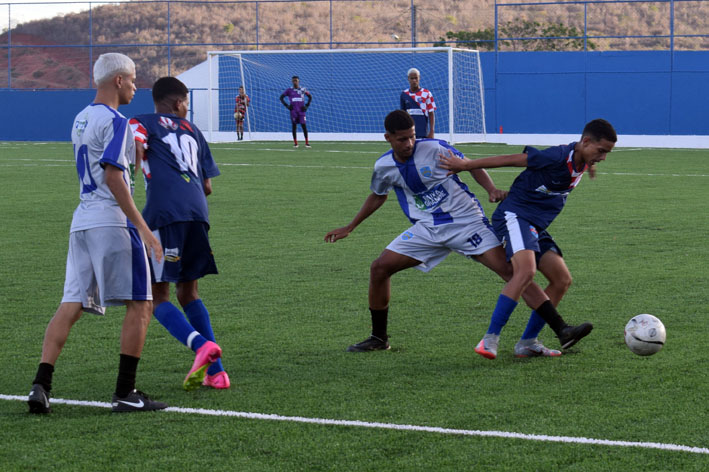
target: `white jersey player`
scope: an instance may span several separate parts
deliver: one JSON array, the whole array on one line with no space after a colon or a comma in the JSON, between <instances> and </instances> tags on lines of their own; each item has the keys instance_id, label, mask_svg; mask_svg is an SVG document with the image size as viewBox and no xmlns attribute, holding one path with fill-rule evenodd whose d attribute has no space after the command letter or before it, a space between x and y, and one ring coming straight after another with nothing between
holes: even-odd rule
<instances>
[{"instance_id":1,"label":"white jersey player","mask_svg":"<svg viewBox=\"0 0 709 472\"><path fill-rule=\"evenodd\" d=\"M121 336L119 370L111 407L114 412L147 411L167 408L165 403L150 400L147 395L135 389L136 373L152 309L152 298L149 268L144 241L159 260L163 250L132 201L132 167L135 161L135 144L126 118L116 111L119 105L129 104L135 93L135 65L127 55L108 53L100 56L93 68L97 91L95 101L79 113L73 123L72 134L80 191L80 202L74 213L70 232L63 300L45 331L41 360L28 399L30 413L47 413L51 411L49 400L54 367L74 323L80 319L83 311L103 314L107 305L126 304L126 311Z\"/></svg>"}]
</instances>

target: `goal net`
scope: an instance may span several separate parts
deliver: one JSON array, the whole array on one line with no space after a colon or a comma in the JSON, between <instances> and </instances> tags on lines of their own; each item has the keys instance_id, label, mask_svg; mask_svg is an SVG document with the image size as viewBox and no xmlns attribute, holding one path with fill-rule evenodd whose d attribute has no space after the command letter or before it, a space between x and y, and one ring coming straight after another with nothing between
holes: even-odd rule
<instances>
[{"instance_id":1,"label":"goal net","mask_svg":"<svg viewBox=\"0 0 709 472\"><path fill-rule=\"evenodd\" d=\"M252 140L288 140L292 139L290 114L279 100L280 95L292 85L292 75L300 76L300 86L306 88L314 98L306 114L310 140L360 141L381 140L384 132L383 121L388 112L400 108L400 93L408 87L407 70L415 66L421 73L421 87L431 90L437 107L435 114L435 137L453 142L485 142L485 124L482 75L478 51L445 47L429 48L257 51L215 51L207 53L209 71L207 137L212 142L236 141L236 123L234 117L234 104L239 87L243 85L251 103L244 118L244 138Z\"/></svg>"}]
</instances>

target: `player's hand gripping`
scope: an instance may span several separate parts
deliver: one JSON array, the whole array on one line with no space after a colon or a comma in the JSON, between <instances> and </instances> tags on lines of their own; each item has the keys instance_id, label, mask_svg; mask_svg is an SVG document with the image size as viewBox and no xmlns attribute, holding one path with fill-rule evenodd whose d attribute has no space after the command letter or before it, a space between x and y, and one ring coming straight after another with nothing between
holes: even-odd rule
<instances>
[{"instance_id":1,"label":"player's hand gripping","mask_svg":"<svg viewBox=\"0 0 709 472\"><path fill-rule=\"evenodd\" d=\"M443 154L439 154L439 159L438 166L449 171L446 175L451 175L459 172L467 170L472 170L467 167L468 163L473 162L467 158L461 158L456 155L450 150L448 150L448 155Z\"/></svg>"},{"instance_id":2,"label":"player's hand gripping","mask_svg":"<svg viewBox=\"0 0 709 472\"><path fill-rule=\"evenodd\" d=\"M329 242L333 243L338 240L345 238L351 233L351 230L347 227L342 227L331 231L326 234L324 238L325 242Z\"/></svg>"},{"instance_id":3,"label":"player's hand gripping","mask_svg":"<svg viewBox=\"0 0 709 472\"><path fill-rule=\"evenodd\" d=\"M509 192L504 190L499 189L495 188L492 192L489 193L489 201L493 203L500 202L506 198Z\"/></svg>"}]
</instances>

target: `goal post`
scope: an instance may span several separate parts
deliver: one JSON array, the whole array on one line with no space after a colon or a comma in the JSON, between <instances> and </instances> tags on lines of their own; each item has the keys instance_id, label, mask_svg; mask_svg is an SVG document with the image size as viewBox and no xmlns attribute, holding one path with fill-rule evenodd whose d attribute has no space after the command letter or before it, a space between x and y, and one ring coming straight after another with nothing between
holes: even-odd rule
<instances>
[{"instance_id":1,"label":"goal post","mask_svg":"<svg viewBox=\"0 0 709 472\"><path fill-rule=\"evenodd\" d=\"M207 95L209 102L208 139L213 142L235 141L234 101L239 87L243 85L252 102L244 118L244 137L251 140L292 140L290 115L279 100L281 94L292 85L292 76L299 75L300 85L312 93L313 101L307 112L307 125L310 140L353 141L378 141L383 139L383 120L389 112L400 107L401 92L408 88L407 71L414 66L421 72L421 87L431 90L437 107L435 114L435 136L453 143L468 142L484 142L486 138L483 83L479 51L446 47L402 48L314 50L208 51L209 86Z\"/></svg>"}]
</instances>

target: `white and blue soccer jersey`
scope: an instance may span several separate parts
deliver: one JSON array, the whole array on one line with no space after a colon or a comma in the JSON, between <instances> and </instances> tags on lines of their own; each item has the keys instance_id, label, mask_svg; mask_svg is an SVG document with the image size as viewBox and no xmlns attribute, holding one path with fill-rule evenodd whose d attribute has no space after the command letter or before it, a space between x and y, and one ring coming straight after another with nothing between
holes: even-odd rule
<instances>
[{"instance_id":1,"label":"white and blue soccer jersey","mask_svg":"<svg viewBox=\"0 0 709 472\"><path fill-rule=\"evenodd\" d=\"M434 139L416 140L412 156L403 164L395 160L391 149L376 161L370 187L373 193L383 196L393 189L403 211L411 222L434 226L457 222L478 221L486 217L479 201L463 182L455 175L446 176L447 170L438 167L439 154L447 154L449 149L462 158L463 154L443 141Z\"/></svg>"},{"instance_id":2,"label":"white and blue soccer jersey","mask_svg":"<svg viewBox=\"0 0 709 472\"><path fill-rule=\"evenodd\" d=\"M147 147L141 167L146 180L146 203L143 213L143 217L150 228L154 230L178 222L196 221L209 223L207 200L204 191L204 180L219 175L219 170L212 156L207 143L199 129L189 121L170 114L148 114L135 117L130 120L136 140Z\"/></svg>"},{"instance_id":3,"label":"white and blue soccer jersey","mask_svg":"<svg viewBox=\"0 0 709 472\"><path fill-rule=\"evenodd\" d=\"M132 227L106 183L104 169L107 164L122 169L126 184L133 190L133 170L135 162L135 143L127 119L116 110L104 104L90 104L75 117L71 134L80 186L80 202L74 213L71 228L71 232L106 226Z\"/></svg>"},{"instance_id":4,"label":"white and blue soccer jersey","mask_svg":"<svg viewBox=\"0 0 709 472\"><path fill-rule=\"evenodd\" d=\"M495 216L510 212L535 225L538 229L543 230L547 228L564 207L567 196L579 183L586 168L576 169L573 161L575 142L568 145L554 146L541 151L531 146L526 146L523 152L527 154L527 168L516 178L511 187L507 198L500 203L495 211Z\"/></svg>"}]
</instances>

